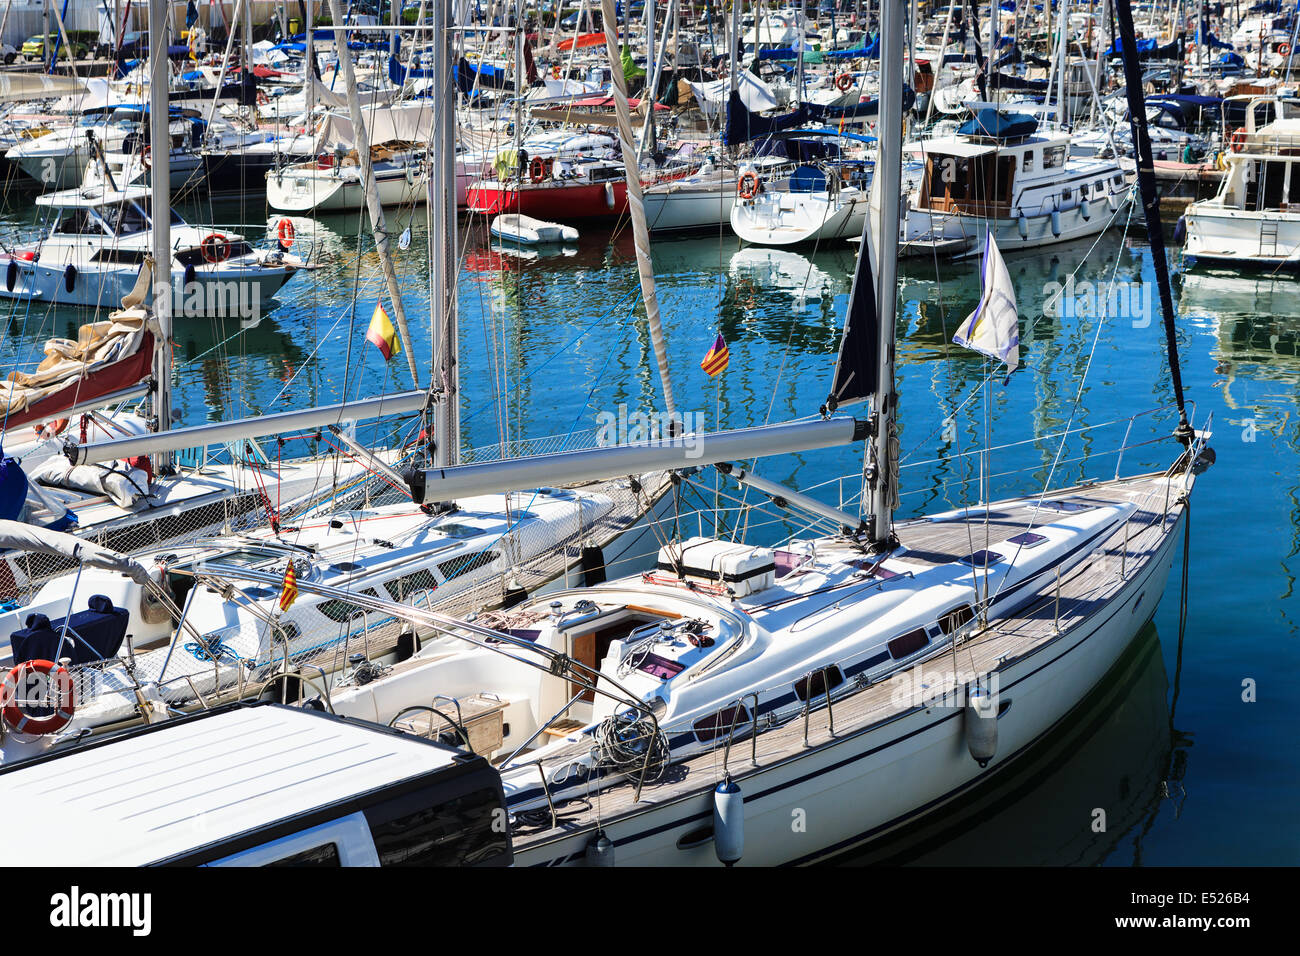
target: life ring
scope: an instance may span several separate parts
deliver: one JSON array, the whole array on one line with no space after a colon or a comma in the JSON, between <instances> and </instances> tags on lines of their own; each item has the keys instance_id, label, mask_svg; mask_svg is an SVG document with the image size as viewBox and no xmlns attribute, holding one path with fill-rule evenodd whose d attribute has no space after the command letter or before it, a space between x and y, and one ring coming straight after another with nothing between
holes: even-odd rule
<instances>
[{"instance_id":1,"label":"life ring","mask_svg":"<svg viewBox=\"0 0 1300 956\"><path fill-rule=\"evenodd\" d=\"M1245 147L1247 136L1247 130L1243 127L1239 127L1232 133L1230 141L1230 147L1233 152L1240 152Z\"/></svg>"},{"instance_id":2,"label":"life ring","mask_svg":"<svg viewBox=\"0 0 1300 956\"><path fill-rule=\"evenodd\" d=\"M75 712L75 698L73 682L67 668L46 660L35 659L19 664L9 671L0 688L0 701L5 701L0 716L7 725L16 732L35 735L43 735L53 733L61 729L70 722ZM45 717L32 717L26 714L20 705L18 691L23 687L27 673L39 673L45 675L58 692L58 701L45 706L55 706L55 712Z\"/></svg>"},{"instance_id":3,"label":"life ring","mask_svg":"<svg viewBox=\"0 0 1300 956\"><path fill-rule=\"evenodd\" d=\"M54 438L65 431L69 423L69 419L61 418L35 427L34 430L39 440Z\"/></svg>"},{"instance_id":4,"label":"life ring","mask_svg":"<svg viewBox=\"0 0 1300 956\"><path fill-rule=\"evenodd\" d=\"M291 220L286 217L280 219L277 225L277 235L280 247L283 251L288 251L295 239L295 228Z\"/></svg>"},{"instance_id":5,"label":"life ring","mask_svg":"<svg viewBox=\"0 0 1300 956\"><path fill-rule=\"evenodd\" d=\"M854 85L854 79L852 75L847 73L843 73L838 76L835 82L838 90L842 92L846 92Z\"/></svg>"},{"instance_id":6,"label":"life ring","mask_svg":"<svg viewBox=\"0 0 1300 956\"><path fill-rule=\"evenodd\" d=\"M753 199L759 189L759 180L756 172L751 170L744 173L740 176L738 183L738 194L741 199L748 200Z\"/></svg>"},{"instance_id":7,"label":"life ring","mask_svg":"<svg viewBox=\"0 0 1300 956\"><path fill-rule=\"evenodd\" d=\"M1277 52L1280 56L1285 57L1289 55L1291 51L1290 44L1285 42L1278 45L1276 49Z\"/></svg>"},{"instance_id":8,"label":"life ring","mask_svg":"<svg viewBox=\"0 0 1300 956\"><path fill-rule=\"evenodd\" d=\"M540 183L545 179L546 173L546 165L544 160L540 157L535 157L531 162L529 168L529 177L531 182L535 184Z\"/></svg>"},{"instance_id":9,"label":"life ring","mask_svg":"<svg viewBox=\"0 0 1300 956\"><path fill-rule=\"evenodd\" d=\"M204 259L210 263L220 263L230 256L230 242L224 235L214 232L205 237L200 244L200 249Z\"/></svg>"}]
</instances>

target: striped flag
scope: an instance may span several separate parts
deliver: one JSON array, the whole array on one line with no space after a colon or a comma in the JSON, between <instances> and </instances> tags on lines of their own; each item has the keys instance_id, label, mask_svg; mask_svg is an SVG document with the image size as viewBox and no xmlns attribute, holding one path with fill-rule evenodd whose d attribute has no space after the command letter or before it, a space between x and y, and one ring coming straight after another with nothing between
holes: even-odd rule
<instances>
[{"instance_id":1,"label":"striped flag","mask_svg":"<svg viewBox=\"0 0 1300 956\"><path fill-rule=\"evenodd\" d=\"M281 612L287 611L297 598L298 592L296 581L296 576L292 560L287 565L282 584L282 591L279 602Z\"/></svg>"},{"instance_id":2,"label":"striped flag","mask_svg":"<svg viewBox=\"0 0 1300 956\"><path fill-rule=\"evenodd\" d=\"M711 377L718 375L727 368L729 361L729 351L721 333L717 334L715 341L701 363L701 368Z\"/></svg>"},{"instance_id":3,"label":"striped flag","mask_svg":"<svg viewBox=\"0 0 1300 956\"><path fill-rule=\"evenodd\" d=\"M382 306L382 302L378 302L366 335L366 340L375 345L380 351L387 362L402 351L401 341L393 324Z\"/></svg>"}]
</instances>

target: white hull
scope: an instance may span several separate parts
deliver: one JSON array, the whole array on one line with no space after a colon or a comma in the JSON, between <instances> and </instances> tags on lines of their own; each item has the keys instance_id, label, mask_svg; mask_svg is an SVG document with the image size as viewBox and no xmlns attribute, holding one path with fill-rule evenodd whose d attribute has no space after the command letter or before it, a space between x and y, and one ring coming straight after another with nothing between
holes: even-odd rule
<instances>
[{"instance_id":1,"label":"white hull","mask_svg":"<svg viewBox=\"0 0 1300 956\"><path fill-rule=\"evenodd\" d=\"M854 190L847 196L831 197L824 193L789 193L767 192L750 202L740 201L733 206L730 216L733 231L743 240L755 245L786 246L810 242L844 240L860 236L866 219L868 200L867 193Z\"/></svg>"},{"instance_id":2,"label":"white hull","mask_svg":"<svg viewBox=\"0 0 1300 956\"><path fill-rule=\"evenodd\" d=\"M187 283L184 270L173 269L173 315L193 317L223 316L252 318L254 311L269 302L297 270L292 266L261 266L254 268L207 266L196 270L193 280ZM139 272L139 265L106 266L93 271L79 272L74 278L71 291L67 288L65 265L47 266L14 258L17 269L13 289L6 282L0 283L0 297L93 308L120 308L123 297L134 288Z\"/></svg>"},{"instance_id":3,"label":"white hull","mask_svg":"<svg viewBox=\"0 0 1300 956\"><path fill-rule=\"evenodd\" d=\"M692 188L688 185L647 190L643 196L647 225L652 232L684 231L703 228L717 227L730 222L736 198L736 183L727 183L708 188Z\"/></svg>"},{"instance_id":4,"label":"white hull","mask_svg":"<svg viewBox=\"0 0 1300 956\"><path fill-rule=\"evenodd\" d=\"M1081 206L1060 211L1055 224L1051 214L1024 217L1025 232L1021 233L1021 221L1017 218L991 219L959 213L940 213L922 209L908 209L904 227L904 243L917 243L916 249L929 250L923 243L944 242L966 240L975 249L982 249L985 232L992 229L999 248L1004 252L1040 247L1094 236L1104 231L1114 220L1108 202L1095 202L1090 205L1086 217Z\"/></svg>"},{"instance_id":5,"label":"white hull","mask_svg":"<svg viewBox=\"0 0 1300 956\"><path fill-rule=\"evenodd\" d=\"M1157 607L1163 593L1184 514L1180 510L1152 559L1091 617L1024 657L998 670L998 693L1007 710L998 720L998 754L984 771L968 754L961 707L918 707L893 719L852 732L753 773L748 762L748 740L738 741L729 760L733 778L744 794L745 865L772 865L813 862L870 842L943 806L1009 763L1052 730L1101 681ZM677 842L710 826L713 814L712 791L707 789L658 806L650 804L628 816L603 820L603 832L614 844L618 866L718 865L711 839L680 849ZM516 849L516 865L582 864L591 833L581 832L552 841Z\"/></svg>"},{"instance_id":6,"label":"white hull","mask_svg":"<svg viewBox=\"0 0 1300 956\"><path fill-rule=\"evenodd\" d=\"M1188 207L1185 216L1187 230L1185 254L1199 261L1229 264L1271 266L1300 266L1300 214L1277 211L1257 212L1219 206L1209 203L1197 203Z\"/></svg>"},{"instance_id":7,"label":"white hull","mask_svg":"<svg viewBox=\"0 0 1300 956\"><path fill-rule=\"evenodd\" d=\"M358 178L337 175L333 170L303 170L290 168L267 176L267 201L272 208L280 211L304 214L314 212L339 212L366 209L365 192ZM425 172L412 170L410 176L400 172L394 176L377 177L377 189L381 204L385 206L409 205L425 202L428 178Z\"/></svg>"}]
</instances>

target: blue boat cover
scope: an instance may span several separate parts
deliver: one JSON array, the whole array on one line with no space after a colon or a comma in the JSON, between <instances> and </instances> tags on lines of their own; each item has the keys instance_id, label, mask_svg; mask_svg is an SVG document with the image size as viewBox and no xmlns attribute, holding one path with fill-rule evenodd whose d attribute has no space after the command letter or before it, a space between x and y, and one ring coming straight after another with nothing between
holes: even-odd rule
<instances>
[{"instance_id":1,"label":"blue boat cover","mask_svg":"<svg viewBox=\"0 0 1300 956\"><path fill-rule=\"evenodd\" d=\"M993 108L985 108L978 111L976 115L961 126L957 131L959 135L980 136L1001 139L1021 138L1030 135L1036 131L1038 123L1035 118L1026 114L1014 113L1006 113Z\"/></svg>"},{"instance_id":2,"label":"blue boat cover","mask_svg":"<svg viewBox=\"0 0 1300 956\"><path fill-rule=\"evenodd\" d=\"M56 661L61 657L69 657L74 665L94 662L115 656L123 643L129 619L129 611L114 607L110 599L103 595L93 595L88 602L88 609L74 614L67 621L67 637L60 648L64 619L51 622L46 615L38 613L28 614L24 628L14 631L11 636L11 649L15 665L37 659Z\"/></svg>"}]
</instances>

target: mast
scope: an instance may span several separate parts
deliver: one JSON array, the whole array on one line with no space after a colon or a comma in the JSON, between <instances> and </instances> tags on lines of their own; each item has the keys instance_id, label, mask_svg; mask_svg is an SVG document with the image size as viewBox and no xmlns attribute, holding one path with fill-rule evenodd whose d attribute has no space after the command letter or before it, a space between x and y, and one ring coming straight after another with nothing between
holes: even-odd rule
<instances>
[{"instance_id":1,"label":"mast","mask_svg":"<svg viewBox=\"0 0 1300 956\"><path fill-rule=\"evenodd\" d=\"M1165 329L1167 353L1180 422L1173 433L1185 446L1190 443L1193 433L1186 414L1175 326L1175 319L1159 204L1154 174L1153 155L1147 127L1141 67L1137 49L1130 0L1117 0L1114 4L1122 48L1126 93L1137 158L1137 177L1147 231L1152 254Z\"/></svg>"},{"instance_id":2,"label":"mast","mask_svg":"<svg viewBox=\"0 0 1300 956\"><path fill-rule=\"evenodd\" d=\"M889 547L893 541L892 522L898 499L895 368L895 322L897 302L897 273L902 153L903 89L902 69L904 0L881 0L881 32L880 107L877 127L878 149L873 196L879 206L870 210L868 220L876 218L875 241L877 260L875 274L875 296L878 319L878 364L874 416L875 428L868 447L868 461L864 473L868 487L870 544L880 548Z\"/></svg>"},{"instance_id":3,"label":"mast","mask_svg":"<svg viewBox=\"0 0 1300 956\"><path fill-rule=\"evenodd\" d=\"M148 20L150 79L150 107L151 201L150 208L154 287L153 308L160 332L154 358L155 397L154 406L158 433L170 430L172 413L171 390L172 287L170 216L170 182L169 89L170 73L167 36L169 0L150 0ZM156 463L159 467L170 462L170 454L162 453Z\"/></svg>"},{"instance_id":4,"label":"mast","mask_svg":"<svg viewBox=\"0 0 1300 956\"><path fill-rule=\"evenodd\" d=\"M454 466L459 460L458 334L456 290L458 255L455 177L455 140L457 89L452 80L451 33L446 3L435 0L432 10L434 87L432 94L434 106L435 128L427 160L430 166L428 181L430 288L430 303L432 335L431 397L433 405L434 464L438 467Z\"/></svg>"},{"instance_id":5,"label":"mast","mask_svg":"<svg viewBox=\"0 0 1300 956\"><path fill-rule=\"evenodd\" d=\"M648 227L645 218L639 169L627 98L627 87L622 67L616 31L617 20L613 0L601 0L602 18L611 73L611 89L615 102L621 153L626 172L628 208L632 221L640 284L648 324L664 395L665 409L671 423L678 422L668 363L650 254Z\"/></svg>"},{"instance_id":6,"label":"mast","mask_svg":"<svg viewBox=\"0 0 1300 956\"><path fill-rule=\"evenodd\" d=\"M370 145L358 94L352 59L348 46L344 15L340 0L329 0L336 47L345 84L350 116L354 127L354 144L360 165L360 171L377 251L386 282L396 324L403 343L403 349L414 386L419 387L419 379L412 346L412 342L402 302L401 292L389 250L389 240L386 222L375 183Z\"/></svg>"}]
</instances>

